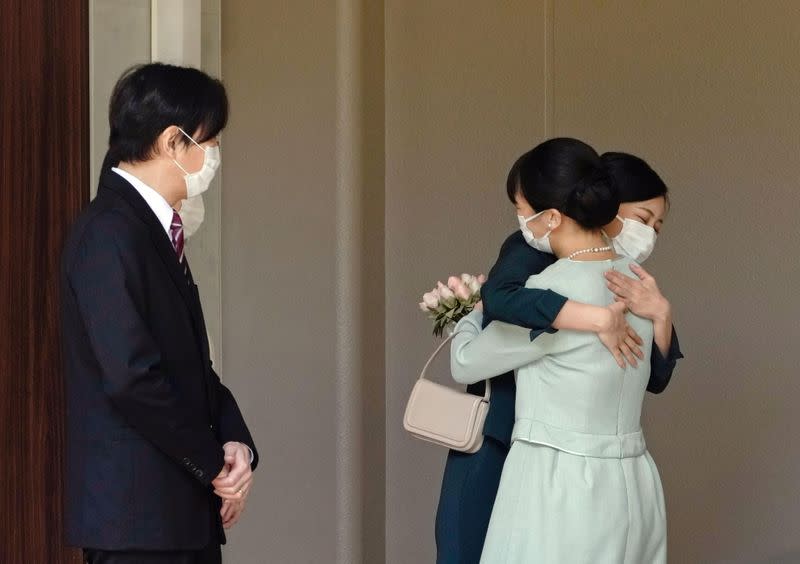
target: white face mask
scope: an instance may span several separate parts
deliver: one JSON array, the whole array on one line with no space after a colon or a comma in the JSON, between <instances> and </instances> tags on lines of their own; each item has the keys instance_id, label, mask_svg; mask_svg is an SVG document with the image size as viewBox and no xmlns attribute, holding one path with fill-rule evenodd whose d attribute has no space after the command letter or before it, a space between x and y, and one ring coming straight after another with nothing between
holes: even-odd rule
<instances>
[{"instance_id":1,"label":"white face mask","mask_svg":"<svg viewBox=\"0 0 800 564\"><path fill-rule=\"evenodd\" d=\"M192 173L187 172L174 158L173 161L184 173L184 177L187 189L187 199L198 196L207 190L215 175L215 173L221 162L219 150L218 146L204 148L183 130L179 128L181 132L204 152L204 159L202 167L199 171Z\"/></svg>"},{"instance_id":2,"label":"white face mask","mask_svg":"<svg viewBox=\"0 0 800 564\"><path fill-rule=\"evenodd\" d=\"M550 235L553 229L549 229L546 234L541 237L537 238L535 236L528 226L528 223L546 212L542 211L530 217L526 218L523 216L517 216L520 226L521 231L527 243L535 249L546 253L553 254L550 242ZM548 223L548 229L550 226Z\"/></svg>"},{"instance_id":3,"label":"white face mask","mask_svg":"<svg viewBox=\"0 0 800 564\"><path fill-rule=\"evenodd\" d=\"M619 234L610 240L616 252L634 260L639 263L643 263L651 254L654 249L657 238L657 234L654 228L638 221L617 216L617 219L623 223L622 228Z\"/></svg>"},{"instance_id":4,"label":"white face mask","mask_svg":"<svg viewBox=\"0 0 800 564\"><path fill-rule=\"evenodd\" d=\"M181 204L181 208L178 212L182 221L185 239L191 237L200 227L204 219L204 201L202 195L183 200Z\"/></svg>"}]
</instances>

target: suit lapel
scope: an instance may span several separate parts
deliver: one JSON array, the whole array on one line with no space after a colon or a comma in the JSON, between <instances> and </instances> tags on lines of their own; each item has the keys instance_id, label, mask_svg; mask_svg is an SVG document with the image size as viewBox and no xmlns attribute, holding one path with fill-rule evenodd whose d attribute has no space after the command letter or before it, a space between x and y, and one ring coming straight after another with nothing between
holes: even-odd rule
<instances>
[{"instance_id":1,"label":"suit lapel","mask_svg":"<svg viewBox=\"0 0 800 564\"><path fill-rule=\"evenodd\" d=\"M203 324L199 307L195 305L194 290L180 264L172 244L155 214L136 190L129 182L111 170L107 170L101 176L99 191L106 189L110 190L123 199L134 211L147 227L157 253L164 263L169 274L183 299L192 319L200 343L204 342L205 336L200 333ZM201 352L205 348L201 344Z\"/></svg>"}]
</instances>

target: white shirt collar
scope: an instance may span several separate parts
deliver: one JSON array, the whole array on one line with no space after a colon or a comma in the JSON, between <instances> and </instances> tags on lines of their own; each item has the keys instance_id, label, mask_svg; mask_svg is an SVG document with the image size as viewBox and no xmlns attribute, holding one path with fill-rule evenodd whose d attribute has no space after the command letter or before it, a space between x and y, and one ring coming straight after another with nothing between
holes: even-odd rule
<instances>
[{"instance_id":1,"label":"white shirt collar","mask_svg":"<svg viewBox=\"0 0 800 564\"><path fill-rule=\"evenodd\" d=\"M170 229L174 210L164 198L159 193L136 177L129 173L114 166L112 170L130 183L142 197L154 213L164 229L167 235L171 240Z\"/></svg>"}]
</instances>

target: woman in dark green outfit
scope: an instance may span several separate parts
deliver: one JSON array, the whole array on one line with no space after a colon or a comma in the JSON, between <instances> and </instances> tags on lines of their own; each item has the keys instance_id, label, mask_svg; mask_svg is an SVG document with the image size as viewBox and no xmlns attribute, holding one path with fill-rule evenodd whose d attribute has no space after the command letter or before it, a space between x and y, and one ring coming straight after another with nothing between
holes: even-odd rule
<instances>
[{"instance_id":1,"label":"woman in dark green outfit","mask_svg":"<svg viewBox=\"0 0 800 564\"><path fill-rule=\"evenodd\" d=\"M654 280L644 270L636 271L641 281L635 281L613 272L608 274L609 286L620 298L619 304L605 308L576 303L549 290L526 289L525 284L530 276L541 272L556 260L552 254L533 248L526 222L521 218L521 229L507 239L483 289L484 326L494 320L503 321L531 329L531 339L542 333L566 329L595 332L619 363L636 363L641 356L636 336L626 326L623 315L626 305L634 314L651 319L671 320L670 304L660 293ZM492 379L492 399L484 430L485 440L480 452L472 454L451 451L447 458L436 521L437 564L471 564L479 561L505 460L511 442L516 388L513 372ZM650 255L667 208L667 188L656 172L641 159L624 153L607 153L602 156L603 164L619 190L622 202L618 218L604 229L618 252L640 262ZM653 393L661 393L669 382L677 360L682 357L674 329L670 332L656 332L650 360L651 374L647 390ZM484 395L484 383L468 387L471 393ZM509 196L513 203L517 187L509 184Z\"/></svg>"}]
</instances>

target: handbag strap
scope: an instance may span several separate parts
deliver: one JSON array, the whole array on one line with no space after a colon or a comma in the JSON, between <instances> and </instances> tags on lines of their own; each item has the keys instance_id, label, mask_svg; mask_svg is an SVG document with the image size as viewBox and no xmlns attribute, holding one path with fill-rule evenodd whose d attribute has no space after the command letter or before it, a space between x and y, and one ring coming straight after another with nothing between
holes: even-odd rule
<instances>
[{"instance_id":1,"label":"handbag strap","mask_svg":"<svg viewBox=\"0 0 800 564\"><path fill-rule=\"evenodd\" d=\"M427 373L431 365L445 347L453 340L455 333L447 337L437 348L432 354L420 373L419 379L427 379ZM490 380L488 378L485 382L485 389L484 400L488 402L490 400L491 392Z\"/></svg>"}]
</instances>

